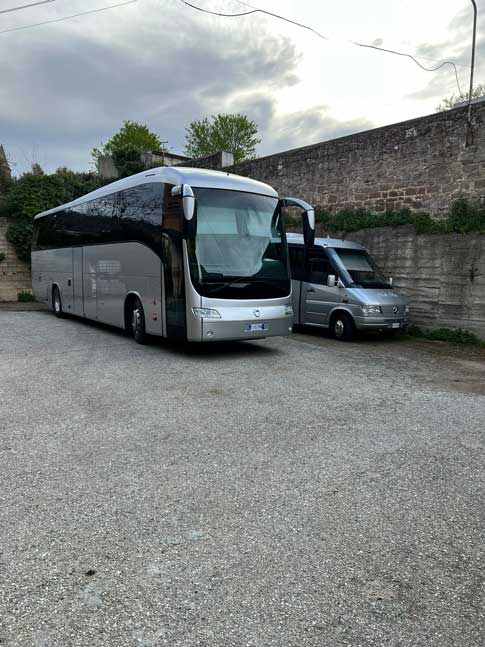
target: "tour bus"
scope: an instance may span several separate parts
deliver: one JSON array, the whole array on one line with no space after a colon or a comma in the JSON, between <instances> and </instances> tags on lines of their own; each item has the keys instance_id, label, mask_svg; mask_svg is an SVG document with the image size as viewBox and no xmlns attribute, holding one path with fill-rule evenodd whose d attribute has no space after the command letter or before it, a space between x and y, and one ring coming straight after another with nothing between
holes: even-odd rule
<instances>
[{"instance_id":1,"label":"tour bus","mask_svg":"<svg viewBox=\"0 0 485 647\"><path fill-rule=\"evenodd\" d=\"M67 313L124 328L141 344L147 334L190 341L209 341L235 339L255 339L291 333L293 316L287 244L282 217L282 207L297 207L301 210L306 241L310 244L314 238L314 211L308 203L294 198L279 198L275 190L266 184L224 172L178 167L163 167L150 170L112 183L71 202L37 215L34 220L32 248L33 291L37 300L48 303L58 317Z\"/></svg>"},{"instance_id":2,"label":"tour bus","mask_svg":"<svg viewBox=\"0 0 485 647\"><path fill-rule=\"evenodd\" d=\"M316 238L311 246L305 246L303 236L296 234L288 234L292 282L292 298L294 314L294 323L325 328L329 328L335 338L341 340L350 340L356 330L366 331L370 330L399 332L405 330L408 324L409 300L392 286L392 279L387 279L382 275L374 261L362 245L349 241L326 238Z\"/></svg>"}]
</instances>

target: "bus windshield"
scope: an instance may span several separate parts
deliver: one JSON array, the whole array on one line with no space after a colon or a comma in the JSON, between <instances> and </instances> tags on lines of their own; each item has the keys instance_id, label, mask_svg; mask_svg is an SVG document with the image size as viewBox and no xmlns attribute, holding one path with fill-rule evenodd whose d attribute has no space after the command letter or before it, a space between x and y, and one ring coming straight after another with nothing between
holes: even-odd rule
<instances>
[{"instance_id":1,"label":"bus windshield","mask_svg":"<svg viewBox=\"0 0 485 647\"><path fill-rule=\"evenodd\" d=\"M235 299L274 298L290 295L290 284L286 242L279 205L278 198L250 193L216 189L194 188L197 208L197 232L195 240L190 242L189 249L191 278L195 288L203 296Z\"/></svg>"},{"instance_id":2,"label":"bus windshield","mask_svg":"<svg viewBox=\"0 0 485 647\"><path fill-rule=\"evenodd\" d=\"M345 269L345 272L348 277L348 281L352 287L371 288L389 288L390 284L380 272L371 257L364 250L337 248L333 250L338 264Z\"/></svg>"}]
</instances>

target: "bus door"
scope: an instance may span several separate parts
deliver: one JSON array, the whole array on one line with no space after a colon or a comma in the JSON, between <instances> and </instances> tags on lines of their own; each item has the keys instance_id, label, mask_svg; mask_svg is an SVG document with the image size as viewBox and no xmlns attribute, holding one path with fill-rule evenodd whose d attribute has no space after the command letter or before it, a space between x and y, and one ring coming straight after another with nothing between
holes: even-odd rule
<instances>
[{"instance_id":1,"label":"bus door","mask_svg":"<svg viewBox=\"0 0 485 647\"><path fill-rule=\"evenodd\" d=\"M83 247L73 247L72 252L72 261L73 265L72 270L73 294L73 314L80 316L83 316L84 312L83 299L83 272L82 268L83 256Z\"/></svg>"},{"instance_id":2,"label":"bus door","mask_svg":"<svg viewBox=\"0 0 485 647\"><path fill-rule=\"evenodd\" d=\"M183 226L183 212L181 196L171 196L172 185L166 183L164 193L164 202L162 228L163 283L162 287L165 310L166 336L170 338L186 338L186 321L185 288L182 230Z\"/></svg>"}]
</instances>

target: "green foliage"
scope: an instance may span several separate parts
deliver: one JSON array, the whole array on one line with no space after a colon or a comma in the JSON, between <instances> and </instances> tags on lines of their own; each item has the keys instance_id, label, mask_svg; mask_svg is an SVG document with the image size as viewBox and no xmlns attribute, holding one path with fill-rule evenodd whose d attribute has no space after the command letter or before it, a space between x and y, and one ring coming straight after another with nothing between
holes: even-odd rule
<instances>
[{"instance_id":1,"label":"green foliage","mask_svg":"<svg viewBox=\"0 0 485 647\"><path fill-rule=\"evenodd\" d=\"M15 221L10 224L7 231L7 239L14 245L18 259L31 263L30 262L31 245L32 233L32 222L23 218L22 220Z\"/></svg>"},{"instance_id":2,"label":"green foliage","mask_svg":"<svg viewBox=\"0 0 485 647\"><path fill-rule=\"evenodd\" d=\"M140 152L132 148L115 151L113 154L113 160L120 178L124 178L143 171L145 168L140 156Z\"/></svg>"},{"instance_id":3,"label":"green foliage","mask_svg":"<svg viewBox=\"0 0 485 647\"><path fill-rule=\"evenodd\" d=\"M11 182L4 198L1 213L8 216L11 222L7 231L7 238L16 248L17 257L22 260L30 262L30 247L32 232L32 226L31 219L38 213L68 202L100 187L103 183L95 173L77 173L62 167L52 174L45 174L39 167Z\"/></svg>"},{"instance_id":4,"label":"green foliage","mask_svg":"<svg viewBox=\"0 0 485 647\"><path fill-rule=\"evenodd\" d=\"M3 252L0 252L0 263L1 263L5 260L6 256L7 255Z\"/></svg>"},{"instance_id":5,"label":"green foliage","mask_svg":"<svg viewBox=\"0 0 485 647\"><path fill-rule=\"evenodd\" d=\"M258 130L257 124L241 114L220 114L211 116L211 122L208 118L198 121L193 121L186 130L186 136L185 155L194 158L207 156L222 151L233 153L235 163L255 157L256 147L261 140L257 138Z\"/></svg>"},{"instance_id":6,"label":"green foliage","mask_svg":"<svg viewBox=\"0 0 485 647\"><path fill-rule=\"evenodd\" d=\"M448 218L450 230L459 233L464 233L474 231L485 231L485 208L476 206L463 199L459 199L453 203Z\"/></svg>"},{"instance_id":7,"label":"green foliage","mask_svg":"<svg viewBox=\"0 0 485 647\"><path fill-rule=\"evenodd\" d=\"M476 206L463 199L459 199L452 204L449 214L445 219L438 221L434 220L427 212L413 212L408 209L402 209L398 211L378 213L373 213L364 209L346 209L333 213L320 209L316 209L316 220L327 232L334 232L351 233L359 230L386 226L413 225L417 234L461 233L474 232L485 233L485 207ZM290 219L291 224L297 224L298 220Z\"/></svg>"},{"instance_id":8,"label":"green foliage","mask_svg":"<svg viewBox=\"0 0 485 647\"><path fill-rule=\"evenodd\" d=\"M130 120L125 120L122 126L101 149L93 148L91 154L95 164L101 154L113 157L123 151L136 151L139 157L140 153L158 151L162 149L162 144L158 135L150 131L147 126Z\"/></svg>"},{"instance_id":9,"label":"green foliage","mask_svg":"<svg viewBox=\"0 0 485 647\"><path fill-rule=\"evenodd\" d=\"M18 293L18 301L21 302L32 302L36 301L34 296L31 292L27 291L22 291Z\"/></svg>"},{"instance_id":10,"label":"green foliage","mask_svg":"<svg viewBox=\"0 0 485 647\"><path fill-rule=\"evenodd\" d=\"M481 341L475 334L461 328L455 329L444 328L428 329L423 329L415 325L408 327L407 331L410 336L417 337L437 341L441 341L450 343L476 345L485 346L485 342Z\"/></svg>"},{"instance_id":11,"label":"green foliage","mask_svg":"<svg viewBox=\"0 0 485 647\"><path fill-rule=\"evenodd\" d=\"M13 181L8 190L3 210L10 218L31 218L38 213L72 200L100 187L103 183L95 173L77 173L64 168L59 168L55 173L47 175L43 173L33 172L26 173L18 179Z\"/></svg>"},{"instance_id":12,"label":"green foliage","mask_svg":"<svg viewBox=\"0 0 485 647\"><path fill-rule=\"evenodd\" d=\"M435 108L437 112L445 111L454 108L458 104L463 102L467 102L469 98L469 92L463 92L457 95L454 94L449 97L443 99L441 103ZM480 83L473 88L472 95L472 99L480 97L485 94L485 83Z\"/></svg>"}]
</instances>

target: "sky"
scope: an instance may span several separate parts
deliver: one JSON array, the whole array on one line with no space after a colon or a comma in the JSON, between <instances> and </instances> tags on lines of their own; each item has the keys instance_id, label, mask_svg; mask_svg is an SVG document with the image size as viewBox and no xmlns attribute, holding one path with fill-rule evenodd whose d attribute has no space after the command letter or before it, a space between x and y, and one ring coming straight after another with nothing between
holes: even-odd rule
<instances>
[{"instance_id":1,"label":"sky","mask_svg":"<svg viewBox=\"0 0 485 647\"><path fill-rule=\"evenodd\" d=\"M442 98L458 92L454 72L448 65L433 73L421 70L412 60L352 45L350 40L419 55L422 65L436 66L427 59L452 60L457 64L461 89L468 90L471 45L472 7L470 0L348 0L337 2L307 0L189 0L194 4L213 11L236 13L250 10L248 4L313 27L328 39L320 38L310 31L260 13L230 18L211 16L188 7L179 0L137 0L125 6L34 28L0 33L0 136L16 176L27 170L35 161L48 173L63 165L79 171L91 169L91 149L107 141L127 119L143 123L159 135L173 152L183 154L186 128L191 121L222 112L239 112L258 122L260 141L258 157L269 154L432 113ZM33 0L0 0L0 32L116 4L124 0L54 0L47 4L2 14L2 10L29 3ZM479 12L476 81L485 81L485 0L477 0Z\"/></svg>"}]
</instances>

